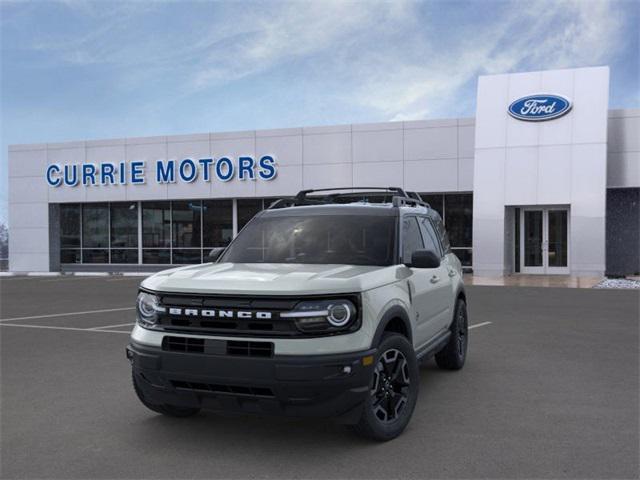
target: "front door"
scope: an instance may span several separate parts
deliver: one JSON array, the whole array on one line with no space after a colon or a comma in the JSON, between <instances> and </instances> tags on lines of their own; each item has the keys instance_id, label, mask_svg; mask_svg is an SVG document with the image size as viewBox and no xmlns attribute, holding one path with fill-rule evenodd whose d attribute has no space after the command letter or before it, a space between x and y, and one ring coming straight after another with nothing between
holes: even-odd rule
<instances>
[{"instance_id":1,"label":"front door","mask_svg":"<svg viewBox=\"0 0 640 480\"><path fill-rule=\"evenodd\" d=\"M567 208L553 207L546 208L523 208L520 217L520 272L531 274L569 274L569 254L568 241L569 217Z\"/></svg>"}]
</instances>

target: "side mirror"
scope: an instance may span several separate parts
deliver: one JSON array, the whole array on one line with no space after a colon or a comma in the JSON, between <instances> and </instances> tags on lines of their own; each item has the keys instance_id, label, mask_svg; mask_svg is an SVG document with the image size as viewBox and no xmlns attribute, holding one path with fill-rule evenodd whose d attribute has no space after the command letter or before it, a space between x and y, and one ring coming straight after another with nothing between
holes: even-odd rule
<instances>
[{"instance_id":1,"label":"side mirror","mask_svg":"<svg viewBox=\"0 0 640 480\"><path fill-rule=\"evenodd\" d=\"M216 262L221 255L224 251L226 247L218 247L214 248L209 252L208 257L209 261L214 262Z\"/></svg>"},{"instance_id":2,"label":"side mirror","mask_svg":"<svg viewBox=\"0 0 640 480\"><path fill-rule=\"evenodd\" d=\"M413 252L411 260L411 264L406 266L413 268L437 268L441 265L441 260L436 253L431 250L417 250Z\"/></svg>"}]
</instances>

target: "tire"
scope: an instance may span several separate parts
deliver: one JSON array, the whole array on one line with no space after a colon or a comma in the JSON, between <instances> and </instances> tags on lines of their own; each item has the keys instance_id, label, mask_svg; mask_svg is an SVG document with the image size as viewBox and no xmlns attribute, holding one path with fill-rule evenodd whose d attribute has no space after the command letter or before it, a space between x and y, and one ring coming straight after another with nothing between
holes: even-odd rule
<instances>
[{"instance_id":1,"label":"tire","mask_svg":"<svg viewBox=\"0 0 640 480\"><path fill-rule=\"evenodd\" d=\"M443 349L435 355L436 362L439 368L447 370L459 370L464 366L466 358L468 345L468 320L465 300L459 299L456 304L454 318L450 327L451 335L448 342Z\"/></svg>"},{"instance_id":2,"label":"tire","mask_svg":"<svg viewBox=\"0 0 640 480\"><path fill-rule=\"evenodd\" d=\"M387 333L383 337L376 354L370 386L370 393L364 403L360 420L351 428L358 434L364 437L378 441L388 441L401 434L409 422L415 407L419 390L419 370L413 347L404 336L394 333Z\"/></svg>"},{"instance_id":3,"label":"tire","mask_svg":"<svg viewBox=\"0 0 640 480\"><path fill-rule=\"evenodd\" d=\"M135 375L132 371L132 381L135 392L142 404L149 409L157 413L172 417L177 417L181 418L188 417L198 414L201 408L182 407L164 404L162 405L157 405L150 402L146 399L139 385Z\"/></svg>"}]
</instances>

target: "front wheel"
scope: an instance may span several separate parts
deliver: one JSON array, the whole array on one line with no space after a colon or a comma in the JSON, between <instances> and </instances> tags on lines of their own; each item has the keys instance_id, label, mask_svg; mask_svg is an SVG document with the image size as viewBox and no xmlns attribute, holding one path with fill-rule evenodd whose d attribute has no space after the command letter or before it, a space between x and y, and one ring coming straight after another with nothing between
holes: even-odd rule
<instances>
[{"instance_id":1,"label":"front wheel","mask_svg":"<svg viewBox=\"0 0 640 480\"><path fill-rule=\"evenodd\" d=\"M468 343L468 322L466 304L464 300L459 299L456 304L455 316L450 328L451 334L448 342L442 350L435 355L435 359L438 366L442 369L453 370L460 370L464 365L466 358Z\"/></svg>"},{"instance_id":2,"label":"front wheel","mask_svg":"<svg viewBox=\"0 0 640 480\"><path fill-rule=\"evenodd\" d=\"M388 441L400 435L410 421L417 400L419 389L419 372L416 357L412 346L406 338L398 334L386 334L383 338L376 355L376 361L371 380L369 394L364 404L360 420L353 428L360 435L379 441Z\"/></svg>"}]
</instances>

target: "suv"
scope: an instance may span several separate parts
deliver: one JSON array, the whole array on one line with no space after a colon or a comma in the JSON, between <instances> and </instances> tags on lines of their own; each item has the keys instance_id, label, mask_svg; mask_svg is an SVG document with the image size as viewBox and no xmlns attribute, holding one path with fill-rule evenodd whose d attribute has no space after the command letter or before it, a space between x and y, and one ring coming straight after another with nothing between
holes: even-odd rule
<instances>
[{"instance_id":1,"label":"suv","mask_svg":"<svg viewBox=\"0 0 640 480\"><path fill-rule=\"evenodd\" d=\"M281 199L254 217L226 248L214 249L210 255L212 263L181 267L156 273L142 282L137 300L137 320L126 354L133 367L133 386L141 402L154 412L186 418L202 409L297 416L336 417L363 435L380 441L397 437L407 426L417 401L420 381L418 361L434 356L439 368L457 370L465 364L468 339L466 301L459 260L452 254L441 217L416 195L394 187L381 189L349 189L350 193L326 193L345 189L306 190L291 198Z\"/></svg>"}]
</instances>

